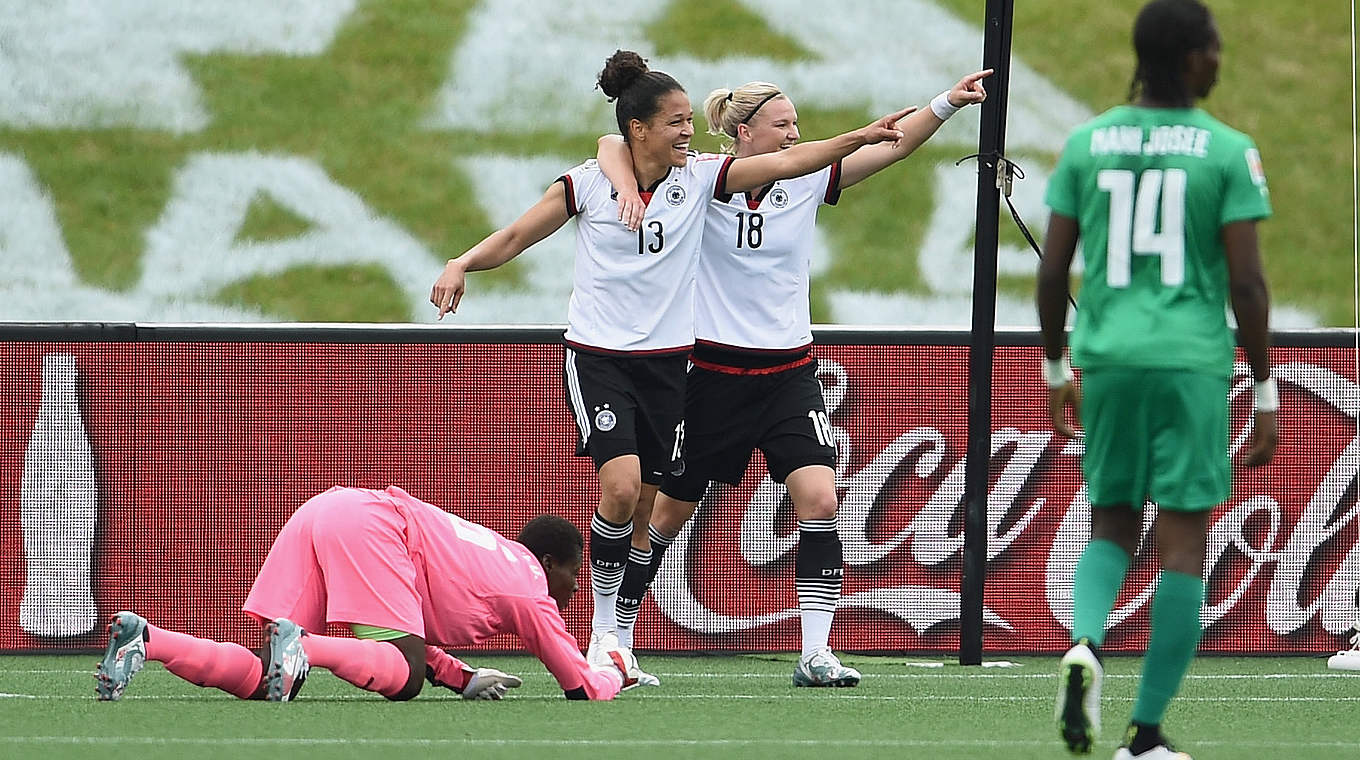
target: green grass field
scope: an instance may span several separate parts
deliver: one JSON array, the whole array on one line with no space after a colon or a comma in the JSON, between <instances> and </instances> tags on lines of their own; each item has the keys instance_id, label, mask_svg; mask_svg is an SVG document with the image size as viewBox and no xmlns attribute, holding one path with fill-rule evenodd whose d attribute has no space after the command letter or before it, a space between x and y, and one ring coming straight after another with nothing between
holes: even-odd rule
<instances>
[{"instance_id":1,"label":"green grass field","mask_svg":"<svg viewBox=\"0 0 1360 760\"><path fill-rule=\"evenodd\" d=\"M793 656L644 657L643 665L663 679L661 688L626 692L614 703L570 703L536 659L504 656L478 658L476 662L523 674L526 684L502 702L469 703L432 689L410 703L388 703L317 670L294 704L248 703L180 681L157 664L147 665L119 703L97 703L93 695L93 655L0 657L0 745L4 757L231 758L515 757L586 758L850 758L903 757L1024 759L1066 757L1052 725L1055 658L1023 657L1014 668L921 667L922 657L846 657L867 675L858 689L796 691L788 682ZM1167 719L1167 732L1198 760L1238 758L1360 758L1354 719L1360 703L1360 676L1328 671L1322 658L1203 658L1197 661ZM1112 756L1132 704L1140 658L1109 658L1104 702L1105 730L1092 758Z\"/></svg>"},{"instance_id":2,"label":"green grass field","mask_svg":"<svg viewBox=\"0 0 1360 760\"><path fill-rule=\"evenodd\" d=\"M127 127L38 127L0 123L0 152L23 159L50 200L75 275L83 284L117 293L128 291L140 279L147 234L172 199L174 174L194 155L258 152L310 160L382 218L390 220L430 251L430 272L495 229L475 200L474 181L457 161L490 153L517 157L548 156L566 168L594 153L594 138L605 124L585 119L576 131L508 123L502 132L430 126L429 117L452 53L464 41L475 0L360 0L322 53L306 56L236 52L182 53L178 57L200 94L207 125L183 132ZM1351 80L1347 4L1341 0L1295 4L1250 0L1221 0L1213 4L1225 42L1223 79L1205 107L1256 138L1265 159L1276 215L1261 231L1267 268L1276 302L1304 307L1324 325L1351 325L1352 319ZM828 322L830 290L920 294L927 289L916 261L933 205L930 169L970 152L956 145L927 144L907 165L866 181L840 207L821 216L833 257L826 272L813 280L813 318ZM1132 65L1128 33L1136 3L1093 4L1085 0L1038 0L1016 4L1013 54L1095 113L1123 101ZM244 278L196 297L301 321L401 321L430 318L402 297L401 288L381 266L303 263L281 272ZM724 0L674 2L631 43L656 56L685 54L706 60L745 55L772 61L811 61L817 55L772 27L760 13ZM799 105L806 137L823 136L860 125L877 114L854 107L817 109L806 100ZM291 239L304 228L266 206L251 209L238 241ZM526 283L521 261L477 276L479 289L514 293ZM974 0L935 0L977 30L982 23L982 4ZM1001 293L1027 300L1033 288L1031 276L1003 275ZM1002 219L1002 242L1022 244L1008 217ZM709 89L727 82L691 82L696 102ZM694 147L711 151L717 142L700 133ZM613 48L581 53L602 60ZM1031 166L1054 157L1025 157ZM883 50L886 59L904 51Z\"/></svg>"}]
</instances>

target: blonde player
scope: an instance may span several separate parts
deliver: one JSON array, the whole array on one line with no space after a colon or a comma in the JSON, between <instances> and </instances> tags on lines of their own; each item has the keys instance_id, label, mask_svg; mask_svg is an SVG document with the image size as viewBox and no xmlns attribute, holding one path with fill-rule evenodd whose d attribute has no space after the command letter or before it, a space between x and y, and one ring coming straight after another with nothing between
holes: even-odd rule
<instances>
[{"instance_id":1,"label":"blonde player","mask_svg":"<svg viewBox=\"0 0 1360 760\"><path fill-rule=\"evenodd\" d=\"M590 456L597 467L601 496L590 526L591 581L594 599L591 655L611 649L616 624L616 596L625 576L644 576L648 567L646 535L633 536L634 520L645 526L657 488L670 466L673 440L683 411L685 365L694 342L693 287L699 246L709 200L740 190L822 169L865 145L897 140L903 135L894 125L907 111L893 113L861 129L783 152L739 157L692 154L693 114L686 92L671 76L649 69L639 54L619 50L608 60L597 81L604 94L614 100L618 127L630 147L629 181L649 202L646 216L633 230L622 224L615 194L594 160L567 171L526 214L447 264L430 295L441 316L456 308L465 290L465 273L501 266L575 217L578 221L573 289L568 308L564 375L568 404L576 424L577 454Z\"/></svg>"},{"instance_id":2,"label":"blonde player","mask_svg":"<svg viewBox=\"0 0 1360 760\"><path fill-rule=\"evenodd\" d=\"M787 486L797 515L800 537L795 563L795 583L801 615L802 655L792 677L795 686L855 686L861 674L841 664L828 647L829 633L842 582L842 551L836 527L835 447L811 350L809 283L813 228L820 205L837 203L841 191L913 153L957 110L986 98L981 81L991 70L970 74L923 109L896 123L904 137L899 141L860 148L842 160L813 173L772 182L753 182L727 176L726 189L708 200L695 295L695 347L688 377L683 426L678 429L673 448L684 456L662 484L650 524L650 571L620 590L620 643L630 648L637 610L664 552L703 497L710 480L738 484L755 449L763 451L772 479ZM713 90L704 105L711 133L726 136L738 161L755 156L776 156L795 150L800 136L797 111L787 95L771 83L751 82L736 89ZM615 135L600 140L600 165L618 190L624 222L633 227L650 217L654 203L641 198L627 170L629 145Z\"/></svg>"},{"instance_id":3,"label":"blonde player","mask_svg":"<svg viewBox=\"0 0 1360 760\"><path fill-rule=\"evenodd\" d=\"M444 511L393 486L381 491L335 487L307 501L290 517L273 544L242 609L265 625L267 640L260 656L235 643L220 643L156 627L134 612L119 612L112 617L108 648L96 671L96 689L100 700L117 700L147 659L162 662L170 672L201 686L218 688L243 699L288 701L297 696L311 666L321 666L354 685L396 701L415 698L425 680L458 691L465 699L499 699L521 679L491 668L472 668L438 647L473 645L499 633L513 633L549 668L569 699L609 700L635 680L635 665L626 649L608 652L609 666L591 668L560 617L577 587L583 542L579 531L565 519L546 515L530 520L515 541ZM358 638L320 636L329 622L349 626Z\"/></svg>"}]
</instances>

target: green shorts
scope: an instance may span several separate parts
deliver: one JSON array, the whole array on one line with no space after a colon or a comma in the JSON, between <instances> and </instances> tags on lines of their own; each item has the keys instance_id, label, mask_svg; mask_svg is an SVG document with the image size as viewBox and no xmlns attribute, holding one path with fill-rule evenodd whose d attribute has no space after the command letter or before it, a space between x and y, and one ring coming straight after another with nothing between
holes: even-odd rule
<instances>
[{"instance_id":1,"label":"green shorts","mask_svg":"<svg viewBox=\"0 0 1360 760\"><path fill-rule=\"evenodd\" d=\"M1229 497L1231 476L1228 455L1228 377L1186 370L1110 368L1088 370L1083 373L1082 421L1085 432L1083 472L1088 485L1088 502L1097 507L1127 505L1139 510L1146 499L1155 502L1159 508L1180 511L1205 511L1222 503Z\"/></svg>"}]
</instances>

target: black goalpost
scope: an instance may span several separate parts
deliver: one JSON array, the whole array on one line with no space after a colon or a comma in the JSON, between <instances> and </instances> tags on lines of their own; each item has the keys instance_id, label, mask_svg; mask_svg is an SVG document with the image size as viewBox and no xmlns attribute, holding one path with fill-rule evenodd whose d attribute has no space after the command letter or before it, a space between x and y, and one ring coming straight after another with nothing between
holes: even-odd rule
<instances>
[{"instance_id":1,"label":"black goalpost","mask_svg":"<svg viewBox=\"0 0 1360 760\"><path fill-rule=\"evenodd\" d=\"M997 179L1009 180L1008 171L1001 166L1004 153L1013 8L1013 0L986 0L983 67L995 70L984 82L989 96L981 106L971 328L968 370L968 438L965 477L965 529L961 586L959 662L964 665L981 665L983 645L983 603L988 546L987 525L987 501L991 452L991 412L997 271L998 223L1001 188Z\"/></svg>"}]
</instances>

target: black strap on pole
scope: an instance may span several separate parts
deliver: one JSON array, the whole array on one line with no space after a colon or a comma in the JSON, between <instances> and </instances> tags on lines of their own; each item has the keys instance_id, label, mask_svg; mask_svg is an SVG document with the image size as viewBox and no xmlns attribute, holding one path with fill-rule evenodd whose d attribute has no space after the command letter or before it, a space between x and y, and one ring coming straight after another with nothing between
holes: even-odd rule
<instances>
[{"instance_id":1,"label":"black strap on pole","mask_svg":"<svg viewBox=\"0 0 1360 760\"><path fill-rule=\"evenodd\" d=\"M999 201L998 170L1005 148L1005 124L1007 107L1013 0L986 0L983 67L994 69L994 74L983 81L988 93L981 110L978 168L978 184L968 390L968 443L965 476L965 530L961 593L959 662L963 665L981 665L983 644L983 602L988 545L987 526L987 500L991 451L991 407L996 298Z\"/></svg>"}]
</instances>

